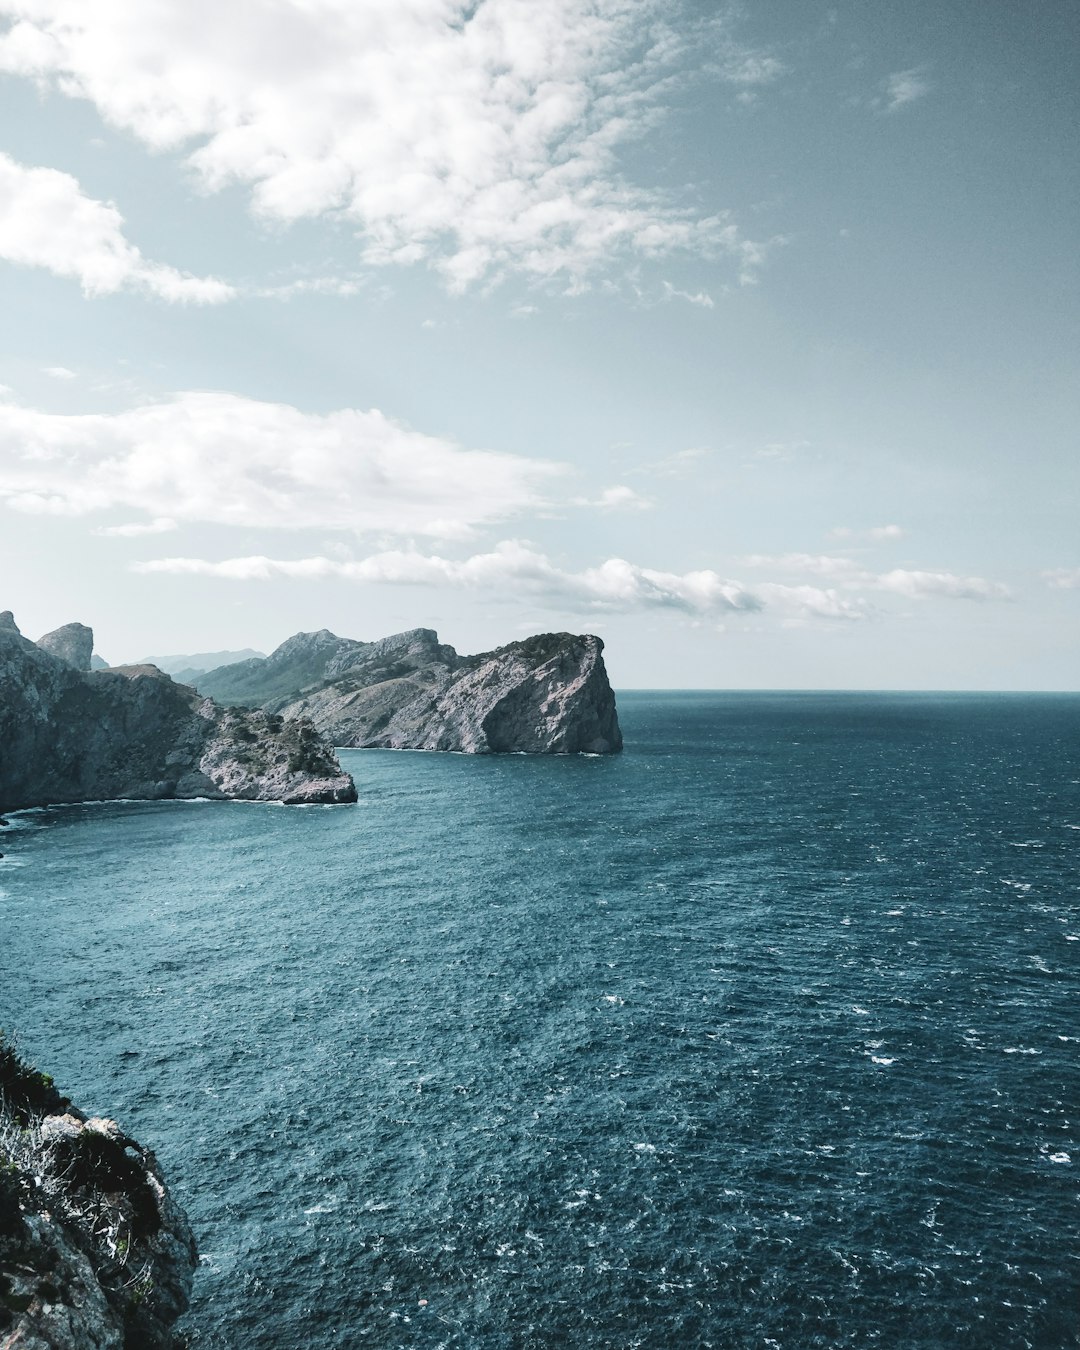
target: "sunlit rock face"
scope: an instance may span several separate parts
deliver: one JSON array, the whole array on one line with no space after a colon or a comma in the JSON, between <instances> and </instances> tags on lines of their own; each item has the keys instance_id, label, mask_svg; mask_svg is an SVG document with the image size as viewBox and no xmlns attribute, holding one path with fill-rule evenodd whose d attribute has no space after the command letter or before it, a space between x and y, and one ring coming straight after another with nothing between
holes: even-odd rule
<instances>
[{"instance_id":1,"label":"sunlit rock face","mask_svg":"<svg viewBox=\"0 0 1080 1350\"><path fill-rule=\"evenodd\" d=\"M250 702L283 715L308 719L334 744L343 747L445 750L472 753L615 753L623 747L614 697L603 662L603 642L593 635L545 634L510 643L492 652L463 658L431 629L415 629L370 644L341 638L327 631L295 635L268 657L223 668L201 679L198 688L225 702Z\"/></svg>"}]
</instances>

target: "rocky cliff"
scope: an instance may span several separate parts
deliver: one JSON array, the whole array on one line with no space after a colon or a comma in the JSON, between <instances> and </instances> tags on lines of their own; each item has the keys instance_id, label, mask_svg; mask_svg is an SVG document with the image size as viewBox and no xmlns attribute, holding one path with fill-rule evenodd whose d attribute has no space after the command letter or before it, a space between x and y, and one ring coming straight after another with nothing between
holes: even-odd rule
<instances>
[{"instance_id":1,"label":"rocky cliff","mask_svg":"<svg viewBox=\"0 0 1080 1350\"><path fill-rule=\"evenodd\" d=\"M248 661L211 673L199 682L200 690L226 702L259 704L268 711L308 719L336 745L347 747L447 750L474 753L614 753L623 747L615 703L602 657L603 642L595 636L560 633L532 637L477 656L462 657L429 629L415 629L371 644L338 637L327 630L294 636L263 661Z\"/></svg>"},{"instance_id":2,"label":"rocky cliff","mask_svg":"<svg viewBox=\"0 0 1080 1350\"><path fill-rule=\"evenodd\" d=\"M30 1069L0 1036L0 1344L7 1350L166 1350L174 1345L171 1327L186 1308L198 1255L186 1218L169 1195L154 1155L124 1135L113 1120L85 1117L54 1089L49 1078Z\"/></svg>"},{"instance_id":3,"label":"rocky cliff","mask_svg":"<svg viewBox=\"0 0 1080 1350\"><path fill-rule=\"evenodd\" d=\"M88 671L22 637L9 611L0 615L0 811L44 804L115 798L153 799L203 797L282 801L289 803L331 803L356 801L355 787L314 727L267 713L223 708L149 665Z\"/></svg>"}]
</instances>

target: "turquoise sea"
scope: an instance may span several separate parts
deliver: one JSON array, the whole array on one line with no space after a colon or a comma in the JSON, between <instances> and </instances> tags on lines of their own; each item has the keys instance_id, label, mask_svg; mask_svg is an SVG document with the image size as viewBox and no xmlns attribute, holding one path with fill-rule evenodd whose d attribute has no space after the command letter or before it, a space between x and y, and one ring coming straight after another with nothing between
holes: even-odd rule
<instances>
[{"instance_id":1,"label":"turquoise sea","mask_svg":"<svg viewBox=\"0 0 1080 1350\"><path fill-rule=\"evenodd\" d=\"M784 1350L880 1346L895 1350L1054 1350L1080 1343L1080 695L628 693L618 698L627 751L612 759L343 752L361 793L358 807L296 808L224 803L86 805L13 815L0 844L0 1022L87 1112L108 1114L156 1151L197 1232L202 1261L186 1327L197 1350L388 1347Z\"/></svg>"}]
</instances>

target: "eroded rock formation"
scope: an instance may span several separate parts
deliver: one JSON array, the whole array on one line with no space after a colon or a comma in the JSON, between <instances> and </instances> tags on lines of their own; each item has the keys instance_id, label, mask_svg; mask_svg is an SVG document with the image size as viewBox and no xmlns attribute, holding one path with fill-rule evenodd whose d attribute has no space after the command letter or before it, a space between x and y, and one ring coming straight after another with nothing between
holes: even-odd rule
<instances>
[{"instance_id":1,"label":"eroded rock formation","mask_svg":"<svg viewBox=\"0 0 1080 1350\"><path fill-rule=\"evenodd\" d=\"M603 642L593 635L541 634L477 656L461 657L430 629L415 629L369 644L339 637L326 630L293 636L266 659L239 663L211 673L199 682L199 689L225 702L256 704L289 717L306 717L337 746L462 751L470 753L614 753L623 747L615 703L603 660Z\"/></svg>"},{"instance_id":2,"label":"eroded rock formation","mask_svg":"<svg viewBox=\"0 0 1080 1350\"><path fill-rule=\"evenodd\" d=\"M47 804L113 798L153 799L201 797L283 801L289 803L327 803L356 801L355 787L324 740L309 723L288 721L269 713L223 708L150 666L130 666L104 670L77 670L66 660L21 637L9 611L0 615L0 811Z\"/></svg>"}]
</instances>

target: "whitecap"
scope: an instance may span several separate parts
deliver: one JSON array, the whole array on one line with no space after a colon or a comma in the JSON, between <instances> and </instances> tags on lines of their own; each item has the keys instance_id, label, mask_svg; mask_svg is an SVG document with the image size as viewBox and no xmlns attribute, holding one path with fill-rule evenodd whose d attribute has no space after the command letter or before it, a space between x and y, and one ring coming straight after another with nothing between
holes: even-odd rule
<instances>
[{"instance_id":1,"label":"whitecap","mask_svg":"<svg viewBox=\"0 0 1080 1350\"><path fill-rule=\"evenodd\" d=\"M895 1058L891 1057L875 1056L871 1056L871 1061L872 1063L884 1066L890 1066L895 1063Z\"/></svg>"},{"instance_id":2,"label":"whitecap","mask_svg":"<svg viewBox=\"0 0 1080 1350\"><path fill-rule=\"evenodd\" d=\"M1006 1054L1037 1055L1042 1053L1039 1049L1024 1047L1006 1047L1002 1052Z\"/></svg>"},{"instance_id":3,"label":"whitecap","mask_svg":"<svg viewBox=\"0 0 1080 1350\"><path fill-rule=\"evenodd\" d=\"M1071 1164L1071 1157L1067 1152L1061 1151L1049 1155L1049 1161L1056 1164Z\"/></svg>"},{"instance_id":4,"label":"whitecap","mask_svg":"<svg viewBox=\"0 0 1080 1350\"><path fill-rule=\"evenodd\" d=\"M869 1010L859 1005L852 1005L852 1011L858 1015L869 1015Z\"/></svg>"}]
</instances>

